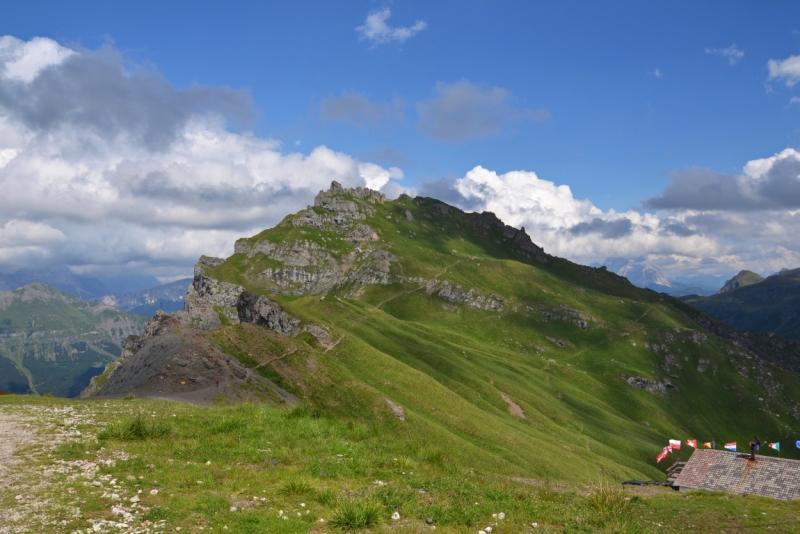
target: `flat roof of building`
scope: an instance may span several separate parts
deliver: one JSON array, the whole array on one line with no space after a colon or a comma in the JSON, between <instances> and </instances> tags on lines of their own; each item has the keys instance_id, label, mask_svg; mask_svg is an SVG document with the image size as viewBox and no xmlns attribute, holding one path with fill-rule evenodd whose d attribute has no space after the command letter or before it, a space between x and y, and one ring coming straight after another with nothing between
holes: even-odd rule
<instances>
[{"instance_id":1,"label":"flat roof of building","mask_svg":"<svg viewBox=\"0 0 800 534\"><path fill-rule=\"evenodd\" d=\"M673 484L683 489L701 489L717 491L724 491L736 494L754 494L782 500L789 500L800 498L800 461L769 456L757 456L755 462L749 460L750 455L746 454L719 450L696 450L692 455Z\"/></svg>"}]
</instances>

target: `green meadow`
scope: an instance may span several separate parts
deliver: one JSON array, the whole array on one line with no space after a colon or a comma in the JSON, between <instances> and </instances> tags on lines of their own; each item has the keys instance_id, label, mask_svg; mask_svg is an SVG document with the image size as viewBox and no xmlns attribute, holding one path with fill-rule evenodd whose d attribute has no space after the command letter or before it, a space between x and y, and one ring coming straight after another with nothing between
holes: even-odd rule
<instances>
[{"instance_id":1,"label":"green meadow","mask_svg":"<svg viewBox=\"0 0 800 534\"><path fill-rule=\"evenodd\" d=\"M286 408L265 405L205 407L162 401L127 399L82 402L51 398L4 396L0 398L1 412L26 418L41 436L72 435L48 447L29 446L23 459L29 485L0 489L0 505L12 509L20 504L14 496L21 493L27 503L40 498L39 512L25 519L29 532L234 532L238 533L375 532L477 532L491 526L493 533L544 532L722 532L799 531L800 505L767 499L703 492L679 493L667 488L625 489L601 478L573 484L547 479L518 479L512 466L503 467L485 457L430 441L425 435L400 429L392 420L371 423L328 416L307 405ZM49 484L32 487L38 473L50 473ZM113 509L126 508L131 515L126 519ZM97 470L87 469L87 462L98 466ZM129 500L138 495L136 507Z\"/></svg>"}]
</instances>

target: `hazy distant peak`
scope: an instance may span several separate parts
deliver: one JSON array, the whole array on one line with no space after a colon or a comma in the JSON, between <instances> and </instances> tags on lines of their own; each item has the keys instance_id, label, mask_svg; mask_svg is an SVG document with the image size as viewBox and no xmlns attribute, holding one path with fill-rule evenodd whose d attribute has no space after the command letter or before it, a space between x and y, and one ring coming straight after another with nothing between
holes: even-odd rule
<instances>
[{"instance_id":1,"label":"hazy distant peak","mask_svg":"<svg viewBox=\"0 0 800 534\"><path fill-rule=\"evenodd\" d=\"M671 283L659 270L656 266L649 264L644 264L633 259L628 259L626 263L615 269L611 266L611 270L622 276L626 277L635 285L642 287L648 287L654 285L668 287L672 287ZM611 261L615 267L621 264L619 257ZM606 264L610 263L608 259Z\"/></svg>"}]
</instances>

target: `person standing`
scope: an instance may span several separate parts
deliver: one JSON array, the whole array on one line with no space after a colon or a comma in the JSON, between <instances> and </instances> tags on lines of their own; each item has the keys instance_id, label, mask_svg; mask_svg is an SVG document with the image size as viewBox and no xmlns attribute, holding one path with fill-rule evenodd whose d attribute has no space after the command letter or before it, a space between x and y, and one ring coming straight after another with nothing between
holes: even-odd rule
<instances>
[{"instance_id":1,"label":"person standing","mask_svg":"<svg viewBox=\"0 0 800 534\"><path fill-rule=\"evenodd\" d=\"M761 442L757 435L756 437L755 435L755 440L749 443L751 452L750 459L752 461L756 461L755 457L758 452L759 451Z\"/></svg>"}]
</instances>

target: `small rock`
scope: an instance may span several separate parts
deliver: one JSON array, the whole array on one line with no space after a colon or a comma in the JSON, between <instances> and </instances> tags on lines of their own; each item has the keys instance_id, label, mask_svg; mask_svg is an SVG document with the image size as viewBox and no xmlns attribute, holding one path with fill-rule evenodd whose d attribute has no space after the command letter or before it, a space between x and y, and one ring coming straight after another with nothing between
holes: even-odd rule
<instances>
[{"instance_id":1,"label":"small rock","mask_svg":"<svg viewBox=\"0 0 800 534\"><path fill-rule=\"evenodd\" d=\"M434 522L433 518L430 517L426 519L426 523L429 525L433 524Z\"/></svg>"},{"instance_id":2,"label":"small rock","mask_svg":"<svg viewBox=\"0 0 800 534\"><path fill-rule=\"evenodd\" d=\"M101 485L102 484L98 481L94 481L90 484L95 487L100 487Z\"/></svg>"},{"instance_id":3,"label":"small rock","mask_svg":"<svg viewBox=\"0 0 800 534\"><path fill-rule=\"evenodd\" d=\"M181 527L177 527L176 526L175 531L181 531L182 529Z\"/></svg>"},{"instance_id":4,"label":"small rock","mask_svg":"<svg viewBox=\"0 0 800 534\"><path fill-rule=\"evenodd\" d=\"M394 520L399 520L400 518L400 514L396 511L392 514L391 518Z\"/></svg>"},{"instance_id":5,"label":"small rock","mask_svg":"<svg viewBox=\"0 0 800 534\"><path fill-rule=\"evenodd\" d=\"M23 496L21 495L17 495L16 497L15 495L15 500L19 501L23 500Z\"/></svg>"},{"instance_id":6,"label":"small rock","mask_svg":"<svg viewBox=\"0 0 800 534\"><path fill-rule=\"evenodd\" d=\"M133 497L128 500L132 503L136 503L140 502L140 499L137 494L136 496Z\"/></svg>"},{"instance_id":7,"label":"small rock","mask_svg":"<svg viewBox=\"0 0 800 534\"><path fill-rule=\"evenodd\" d=\"M497 519L504 520L506 516L505 513L501 512L497 515Z\"/></svg>"},{"instance_id":8,"label":"small rock","mask_svg":"<svg viewBox=\"0 0 800 534\"><path fill-rule=\"evenodd\" d=\"M150 494L151 495L157 495L159 491L158 489L153 489L149 492Z\"/></svg>"},{"instance_id":9,"label":"small rock","mask_svg":"<svg viewBox=\"0 0 800 534\"><path fill-rule=\"evenodd\" d=\"M237 507L235 506L231 506L230 508L230 512L235 512L237 511Z\"/></svg>"}]
</instances>

